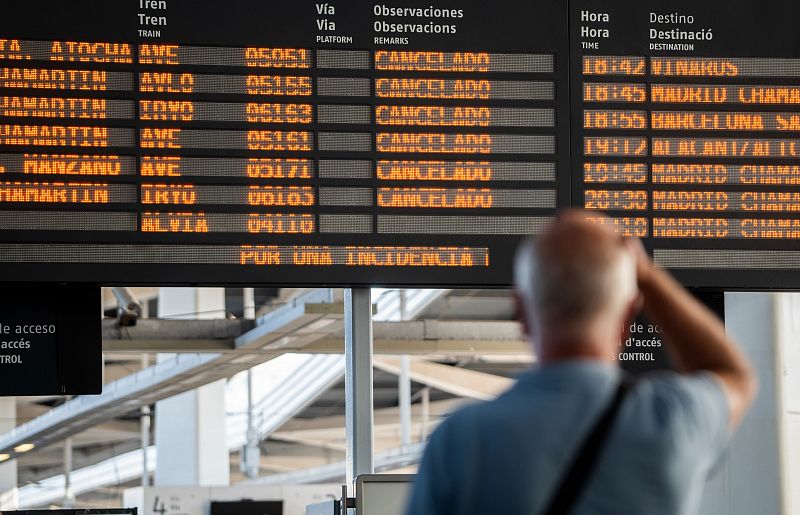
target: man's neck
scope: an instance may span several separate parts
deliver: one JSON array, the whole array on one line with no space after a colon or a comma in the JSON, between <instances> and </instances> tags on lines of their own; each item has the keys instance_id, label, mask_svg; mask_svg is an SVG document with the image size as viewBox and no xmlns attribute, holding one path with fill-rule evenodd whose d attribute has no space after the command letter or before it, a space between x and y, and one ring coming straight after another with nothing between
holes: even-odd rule
<instances>
[{"instance_id":1,"label":"man's neck","mask_svg":"<svg viewBox=\"0 0 800 515\"><path fill-rule=\"evenodd\" d=\"M537 361L543 365L570 360L585 360L598 361L608 363L614 363L614 355L608 351L608 346L591 340L583 341L545 340L538 346L539 352L537 356Z\"/></svg>"}]
</instances>

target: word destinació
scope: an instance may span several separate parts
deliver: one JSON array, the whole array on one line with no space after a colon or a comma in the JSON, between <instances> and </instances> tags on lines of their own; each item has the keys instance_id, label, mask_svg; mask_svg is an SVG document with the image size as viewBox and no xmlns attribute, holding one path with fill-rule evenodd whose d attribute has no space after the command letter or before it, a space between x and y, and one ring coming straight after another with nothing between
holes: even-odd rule
<instances>
[{"instance_id":1,"label":"word destinaci\u00f3","mask_svg":"<svg viewBox=\"0 0 800 515\"><path fill-rule=\"evenodd\" d=\"M660 30L656 28L650 28L649 33L650 39L657 40L684 40L709 41L713 39L712 28L703 28L696 30L683 30L679 28L672 28L668 30ZM688 25L693 25L695 21L694 16L690 15L684 15L676 13L662 14L651 12L649 15L649 20L651 24L669 25L669 24Z\"/></svg>"}]
</instances>

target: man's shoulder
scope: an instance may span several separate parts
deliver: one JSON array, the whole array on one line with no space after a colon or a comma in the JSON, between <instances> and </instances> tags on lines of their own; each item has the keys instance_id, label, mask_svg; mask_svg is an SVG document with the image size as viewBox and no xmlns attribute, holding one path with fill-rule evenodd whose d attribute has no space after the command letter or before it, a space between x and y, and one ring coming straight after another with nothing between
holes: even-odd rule
<instances>
[{"instance_id":1,"label":"man's shoulder","mask_svg":"<svg viewBox=\"0 0 800 515\"><path fill-rule=\"evenodd\" d=\"M467 441L476 437L487 429L487 425L498 422L497 414L505 409L501 406L504 402L502 394L500 397L492 400L481 401L475 400L459 407L445 417L431 436L431 442L441 446L445 442L449 445L467 445Z\"/></svg>"},{"instance_id":2,"label":"man's shoulder","mask_svg":"<svg viewBox=\"0 0 800 515\"><path fill-rule=\"evenodd\" d=\"M490 401L472 401L459 407L452 412L443 420L439 426L438 431L443 432L452 431L456 428L462 428L474 424L483 418L483 414L487 411L488 407L491 403L496 402L496 400Z\"/></svg>"},{"instance_id":3,"label":"man's shoulder","mask_svg":"<svg viewBox=\"0 0 800 515\"><path fill-rule=\"evenodd\" d=\"M680 445L688 439L699 438L702 434L715 435L723 438L729 415L726 398L721 386L712 374L704 372L685 374L666 371L646 375L638 379L622 414L635 437L640 438L654 437L666 444Z\"/></svg>"},{"instance_id":4,"label":"man's shoulder","mask_svg":"<svg viewBox=\"0 0 800 515\"><path fill-rule=\"evenodd\" d=\"M583 405L601 402L605 390L609 392L619 373L613 373L613 367L587 362L571 362L528 370L518 376L510 387L491 400L470 402L451 413L444 421L445 427L452 425L463 427L495 426L504 422L513 422L520 418L526 419L539 418L544 410L548 413L542 423L554 418L553 407L558 406L562 407L565 401L578 401Z\"/></svg>"},{"instance_id":5,"label":"man's shoulder","mask_svg":"<svg viewBox=\"0 0 800 515\"><path fill-rule=\"evenodd\" d=\"M491 430L494 427L508 423L513 423L517 418L531 415L530 407L541 394L538 388L530 385L530 379L535 376L537 372L530 372L521 376L507 389L491 400L473 400L457 408L446 417L439 426L442 432L453 432L465 437L470 434Z\"/></svg>"},{"instance_id":6,"label":"man's shoulder","mask_svg":"<svg viewBox=\"0 0 800 515\"><path fill-rule=\"evenodd\" d=\"M635 380L634 396L642 400L651 400L657 402L671 402L684 404L695 401L700 399L725 405L727 400L722 386L712 373L705 371L689 373L680 373L673 371L660 371L643 375Z\"/></svg>"}]
</instances>

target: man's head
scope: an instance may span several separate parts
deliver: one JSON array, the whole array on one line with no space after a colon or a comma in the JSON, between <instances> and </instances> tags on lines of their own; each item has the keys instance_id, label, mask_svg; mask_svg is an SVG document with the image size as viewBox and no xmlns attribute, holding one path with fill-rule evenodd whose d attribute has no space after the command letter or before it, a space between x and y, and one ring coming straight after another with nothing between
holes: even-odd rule
<instances>
[{"instance_id":1,"label":"man's head","mask_svg":"<svg viewBox=\"0 0 800 515\"><path fill-rule=\"evenodd\" d=\"M547 230L536 238L523 241L518 250L515 263L515 280L520 312L527 331L533 342L538 357L543 362L573 357L609 359L613 356L624 326L638 310L639 297L636 279L636 260L630 246L612 230L610 220L602 224L590 220L585 212L573 211L564 214Z\"/></svg>"}]
</instances>

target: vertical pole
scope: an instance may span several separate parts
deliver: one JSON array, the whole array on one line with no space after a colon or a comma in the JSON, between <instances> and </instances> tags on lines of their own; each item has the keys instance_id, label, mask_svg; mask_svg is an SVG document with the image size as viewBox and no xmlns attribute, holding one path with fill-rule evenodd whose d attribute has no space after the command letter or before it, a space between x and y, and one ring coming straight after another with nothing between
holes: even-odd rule
<instances>
[{"instance_id":1,"label":"vertical pole","mask_svg":"<svg viewBox=\"0 0 800 515\"><path fill-rule=\"evenodd\" d=\"M12 511L18 509L17 467L17 460L11 460L8 455L4 453L6 455L0 457L0 512L5 511ZM17 415L16 409L17 405L15 397L0 397L0 433L4 433L12 431L16 427Z\"/></svg>"},{"instance_id":2,"label":"vertical pole","mask_svg":"<svg viewBox=\"0 0 800 515\"><path fill-rule=\"evenodd\" d=\"M140 432L142 456L142 468L141 483L142 487L149 487L149 474L148 451L150 443L150 405L142 405L140 412ZM149 359L147 354L142 354L141 362L142 371L149 366Z\"/></svg>"},{"instance_id":3,"label":"vertical pole","mask_svg":"<svg viewBox=\"0 0 800 515\"><path fill-rule=\"evenodd\" d=\"M407 449L411 444L411 391L410 368L410 359L409 355L402 355L400 363L400 373L398 377L399 383L399 400L401 447Z\"/></svg>"},{"instance_id":4,"label":"vertical pole","mask_svg":"<svg viewBox=\"0 0 800 515\"><path fill-rule=\"evenodd\" d=\"M428 427L430 415L430 387L425 387L422 391L422 410L421 430L420 441L423 442L427 439Z\"/></svg>"},{"instance_id":5,"label":"vertical pole","mask_svg":"<svg viewBox=\"0 0 800 515\"><path fill-rule=\"evenodd\" d=\"M405 288L398 290L399 300L399 316L401 321L405 321L407 317L406 315L407 309L407 297Z\"/></svg>"},{"instance_id":6,"label":"vertical pole","mask_svg":"<svg viewBox=\"0 0 800 515\"><path fill-rule=\"evenodd\" d=\"M345 317L345 358L346 362L345 381L346 436L346 482L351 486L357 475L374 473L373 452L373 420L372 349L373 345L372 332L372 317L371 290L366 288L344 290Z\"/></svg>"},{"instance_id":7,"label":"vertical pole","mask_svg":"<svg viewBox=\"0 0 800 515\"><path fill-rule=\"evenodd\" d=\"M778 321L781 328L780 341L780 361L776 369L776 375L782 376L783 390L783 404L782 409L784 417L784 443L782 447L784 491L786 495L784 513L800 513L800 480L800 343L800 293L783 293ZM766 379L762 376L762 383Z\"/></svg>"},{"instance_id":8,"label":"vertical pole","mask_svg":"<svg viewBox=\"0 0 800 515\"><path fill-rule=\"evenodd\" d=\"M247 423L248 431L254 427L253 420L253 410L252 387L252 369L248 369L246 377L247 399Z\"/></svg>"},{"instance_id":9,"label":"vertical pole","mask_svg":"<svg viewBox=\"0 0 800 515\"><path fill-rule=\"evenodd\" d=\"M248 479L254 479L258 477L260 466L260 458L259 437L255 426L254 413L254 409L252 393L252 369L247 369L247 421L246 442L242 457L243 461L243 471Z\"/></svg>"},{"instance_id":10,"label":"vertical pole","mask_svg":"<svg viewBox=\"0 0 800 515\"><path fill-rule=\"evenodd\" d=\"M243 317L246 319L255 319L255 293L254 288L243 288Z\"/></svg>"},{"instance_id":11,"label":"vertical pole","mask_svg":"<svg viewBox=\"0 0 800 515\"><path fill-rule=\"evenodd\" d=\"M247 421L246 442L243 454L243 470L247 478L252 479L257 478L260 466L260 459L259 438L255 427L254 410L252 391L253 387L252 382L252 369L248 369L246 373L247 403ZM255 319L255 292L254 288L243 288L243 318L250 320Z\"/></svg>"},{"instance_id":12,"label":"vertical pole","mask_svg":"<svg viewBox=\"0 0 800 515\"><path fill-rule=\"evenodd\" d=\"M73 508L75 505L75 497L71 482L71 473L73 466L73 453L72 438L70 437L65 439L64 444L63 453L65 488L65 493L63 503L63 508Z\"/></svg>"},{"instance_id":13,"label":"vertical pole","mask_svg":"<svg viewBox=\"0 0 800 515\"><path fill-rule=\"evenodd\" d=\"M402 355L400 363L400 373L398 377L398 398L400 421L400 441L402 449L407 449L411 444L411 391L410 368L410 359L408 355ZM407 317L407 301L405 289L399 289L399 315L401 321L405 321Z\"/></svg>"}]
</instances>

